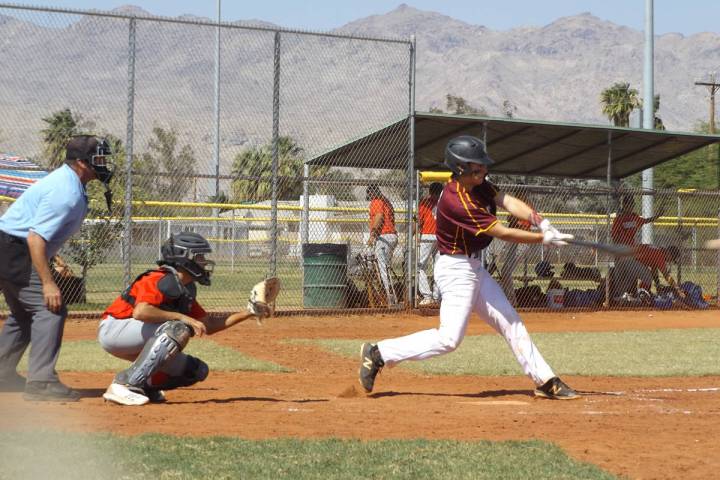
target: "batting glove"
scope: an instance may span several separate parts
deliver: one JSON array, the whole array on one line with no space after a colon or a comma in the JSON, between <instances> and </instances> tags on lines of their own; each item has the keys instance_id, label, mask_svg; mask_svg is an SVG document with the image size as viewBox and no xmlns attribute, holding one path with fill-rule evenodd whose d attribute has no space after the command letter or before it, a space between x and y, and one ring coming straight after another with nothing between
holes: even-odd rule
<instances>
[{"instance_id":1,"label":"batting glove","mask_svg":"<svg viewBox=\"0 0 720 480\"><path fill-rule=\"evenodd\" d=\"M568 244L565 240L573 239L575 237L571 234L565 234L558 231L558 230L551 226L550 228L543 232L543 244L550 244L556 246L564 246Z\"/></svg>"}]
</instances>

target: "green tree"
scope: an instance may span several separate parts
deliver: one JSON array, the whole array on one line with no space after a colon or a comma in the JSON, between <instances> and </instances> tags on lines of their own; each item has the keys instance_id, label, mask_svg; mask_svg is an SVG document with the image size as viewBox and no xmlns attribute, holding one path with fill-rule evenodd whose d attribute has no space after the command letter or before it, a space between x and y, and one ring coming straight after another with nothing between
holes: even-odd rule
<instances>
[{"instance_id":1,"label":"green tree","mask_svg":"<svg viewBox=\"0 0 720 480\"><path fill-rule=\"evenodd\" d=\"M234 179L231 185L233 202L256 202L272 199L272 141L267 144L249 148L238 154L233 161L232 172ZM303 194L303 183L299 180L304 175L305 152L292 137L280 136L278 143L278 172L277 195L278 200L297 200ZM333 195L339 200L347 200L352 198L352 189L338 185L352 179L352 175L348 172L321 165L310 168L310 177L322 179L323 183L313 184L309 194Z\"/></svg>"},{"instance_id":2,"label":"green tree","mask_svg":"<svg viewBox=\"0 0 720 480\"><path fill-rule=\"evenodd\" d=\"M94 128L94 122L84 121L81 115L77 114L73 114L71 110L66 108L52 113L51 115L42 119L47 125L41 132L45 146L43 152L44 166L49 169L54 169L61 165L65 160L65 150L68 140L75 135L87 133Z\"/></svg>"},{"instance_id":3,"label":"green tree","mask_svg":"<svg viewBox=\"0 0 720 480\"><path fill-rule=\"evenodd\" d=\"M518 110L517 106L511 101L506 99L503 103L503 115L508 118L513 119Z\"/></svg>"},{"instance_id":4,"label":"green tree","mask_svg":"<svg viewBox=\"0 0 720 480\"><path fill-rule=\"evenodd\" d=\"M708 152L709 146L660 164L654 168L654 181L656 189L687 189L710 190L717 188L718 168L718 161L708 161ZM627 178L628 185L634 188L641 188L641 174L639 173ZM709 127L707 123L701 122L696 125L695 131L699 133L709 133ZM708 212L712 212L715 207L711 207ZM709 206L713 202L707 202Z\"/></svg>"},{"instance_id":5,"label":"green tree","mask_svg":"<svg viewBox=\"0 0 720 480\"><path fill-rule=\"evenodd\" d=\"M123 228L123 224L107 218L103 220L86 221L81 228L79 232L70 239L67 244L65 250L72 261L81 266L81 276L86 283L87 275L92 268L104 261L111 248L117 245L119 237Z\"/></svg>"},{"instance_id":6,"label":"green tree","mask_svg":"<svg viewBox=\"0 0 720 480\"><path fill-rule=\"evenodd\" d=\"M629 120L631 112L636 108L640 107L641 103L638 96L638 91L630 86L629 82L617 82L601 92L600 99L602 107L602 113L606 115L612 122L614 126L625 127L629 127Z\"/></svg>"},{"instance_id":7,"label":"green tree","mask_svg":"<svg viewBox=\"0 0 720 480\"><path fill-rule=\"evenodd\" d=\"M135 162L134 169L139 175L136 179L140 190L148 199L170 201L183 201L192 189L195 173L196 161L192 147L187 144L179 148L177 131L173 128L167 129L156 126L152 130L153 136L148 143L147 151Z\"/></svg>"},{"instance_id":8,"label":"green tree","mask_svg":"<svg viewBox=\"0 0 720 480\"><path fill-rule=\"evenodd\" d=\"M451 94L446 94L446 111L450 113L457 114L475 115L482 116L487 116L487 111L483 108L474 106L462 97Z\"/></svg>"}]
</instances>

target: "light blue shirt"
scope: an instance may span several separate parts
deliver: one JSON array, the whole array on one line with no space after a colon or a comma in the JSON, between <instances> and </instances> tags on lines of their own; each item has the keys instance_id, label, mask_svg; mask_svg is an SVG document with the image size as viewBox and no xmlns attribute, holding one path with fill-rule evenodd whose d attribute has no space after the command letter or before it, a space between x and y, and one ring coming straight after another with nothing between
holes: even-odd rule
<instances>
[{"instance_id":1,"label":"light blue shirt","mask_svg":"<svg viewBox=\"0 0 720 480\"><path fill-rule=\"evenodd\" d=\"M67 164L66 163L32 185L14 202L0 219L0 230L17 237L27 238L29 230L40 236L46 241L46 251L48 259L54 256L67 239L79 230L88 210L88 200L85 188L76 172L71 169Z\"/></svg>"}]
</instances>

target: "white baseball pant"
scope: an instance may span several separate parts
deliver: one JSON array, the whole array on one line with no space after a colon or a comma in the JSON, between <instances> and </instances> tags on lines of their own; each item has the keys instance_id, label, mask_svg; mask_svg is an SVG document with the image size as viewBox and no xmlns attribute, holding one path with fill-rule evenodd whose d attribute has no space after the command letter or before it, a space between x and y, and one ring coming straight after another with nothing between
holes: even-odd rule
<instances>
[{"instance_id":1,"label":"white baseball pant","mask_svg":"<svg viewBox=\"0 0 720 480\"><path fill-rule=\"evenodd\" d=\"M395 247L397 246L398 238L396 234L381 234L376 240L374 246L374 253L377 261L382 284L385 290L388 301L388 305L393 305L397 304L397 299L394 294L388 269L391 264Z\"/></svg>"},{"instance_id":2,"label":"white baseball pant","mask_svg":"<svg viewBox=\"0 0 720 480\"><path fill-rule=\"evenodd\" d=\"M508 301L497 282L484 270L480 258L470 258L464 255L440 255L435 267L435 280L442 297L439 328L426 330L405 336L378 342L378 347L385 363L389 368L405 360L421 360L452 352L459 346L465 336L469 318L473 311L505 339L525 374L538 386L555 376L554 373L532 341L519 315Z\"/></svg>"},{"instance_id":3,"label":"white baseball pant","mask_svg":"<svg viewBox=\"0 0 720 480\"><path fill-rule=\"evenodd\" d=\"M437 288L431 289L429 283L426 272L430 258L437 260L436 255L438 250L436 238L436 234L421 234L420 239L418 262L418 291L423 298L437 300L439 296Z\"/></svg>"}]
</instances>

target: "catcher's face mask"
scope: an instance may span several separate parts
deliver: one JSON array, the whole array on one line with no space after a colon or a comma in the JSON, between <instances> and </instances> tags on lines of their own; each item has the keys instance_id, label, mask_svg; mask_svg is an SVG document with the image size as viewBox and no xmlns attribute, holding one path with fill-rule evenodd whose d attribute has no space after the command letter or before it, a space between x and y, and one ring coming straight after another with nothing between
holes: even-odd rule
<instances>
[{"instance_id":1,"label":"catcher's face mask","mask_svg":"<svg viewBox=\"0 0 720 480\"><path fill-rule=\"evenodd\" d=\"M106 139L98 139L98 143L96 151L90 158L88 162L90 166L93 170L98 180L107 185L108 185L115 172L115 165L112 161L112 151Z\"/></svg>"},{"instance_id":2,"label":"catcher's face mask","mask_svg":"<svg viewBox=\"0 0 720 480\"><path fill-rule=\"evenodd\" d=\"M186 260L178 262L178 265L185 269L195 280L202 285L208 286L212 283L210 278L214 270L215 262L207 258L204 253L194 253L189 249L179 246L175 246L176 249L184 250L184 252L181 256Z\"/></svg>"}]
</instances>

